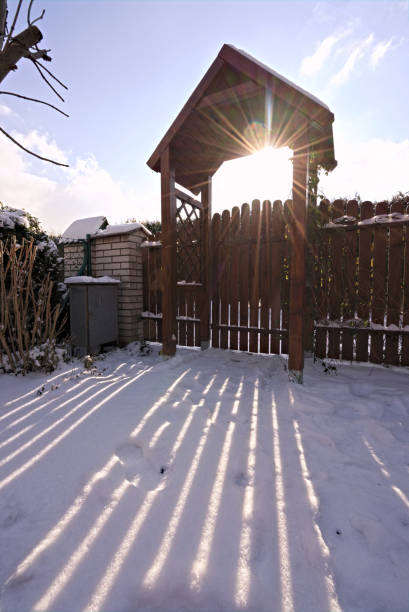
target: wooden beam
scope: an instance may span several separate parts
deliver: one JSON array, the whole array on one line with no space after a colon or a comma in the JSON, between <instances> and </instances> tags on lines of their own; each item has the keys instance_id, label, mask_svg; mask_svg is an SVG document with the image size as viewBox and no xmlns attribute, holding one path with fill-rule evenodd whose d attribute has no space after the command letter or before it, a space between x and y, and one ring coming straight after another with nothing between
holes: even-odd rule
<instances>
[{"instance_id":1,"label":"wooden beam","mask_svg":"<svg viewBox=\"0 0 409 612\"><path fill-rule=\"evenodd\" d=\"M201 210L202 208L202 203L199 201L180 190L176 188L175 191L176 197L183 202L187 203Z\"/></svg>"},{"instance_id":2,"label":"wooden beam","mask_svg":"<svg viewBox=\"0 0 409 612\"><path fill-rule=\"evenodd\" d=\"M177 295L176 274L176 199L174 170L171 163L170 150L168 146L161 155L161 208L162 230L161 234L162 248L161 258L162 264L162 276L161 280L163 320L162 327L162 355L173 356L176 351L177 325L176 318L176 299Z\"/></svg>"},{"instance_id":3,"label":"wooden beam","mask_svg":"<svg viewBox=\"0 0 409 612\"><path fill-rule=\"evenodd\" d=\"M236 103L242 100L253 96L261 92L263 88L258 84L250 80L235 86L225 89L206 96L202 100L198 105L198 109L226 104Z\"/></svg>"},{"instance_id":4,"label":"wooden beam","mask_svg":"<svg viewBox=\"0 0 409 612\"><path fill-rule=\"evenodd\" d=\"M210 263L209 256L210 226L212 210L212 191L211 176L203 186L201 192L201 197L202 207L200 219L201 227L201 246L202 268L202 281L203 287L202 296L200 331L201 348L205 349L209 347L210 337Z\"/></svg>"},{"instance_id":5,"label":"wooden beam","mask_svg":"<svg viewBox=\"0 0 409 612\"><path fill-rule=\"evenodd\" d=\"M288 366L290 378L302 384L304 363L303 328L303 318L305 302L305 282L306 278L305 263L306 230L307 208L307 185L308 163L308 147L301 146L298 153L293 156L293 197L291 213L290 232L291 257L290 278L289 317L289 359Z\"/></svg>"}]
</instances>

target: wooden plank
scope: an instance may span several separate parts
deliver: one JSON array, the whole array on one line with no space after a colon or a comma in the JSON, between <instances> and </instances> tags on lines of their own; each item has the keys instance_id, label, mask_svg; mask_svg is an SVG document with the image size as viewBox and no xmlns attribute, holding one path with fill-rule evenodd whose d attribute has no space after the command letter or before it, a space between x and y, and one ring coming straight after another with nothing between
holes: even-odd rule
<instances>
[{"instance_id":1,"label":"wooden plank","mask_svg":"<svg viewBox=\"0 0 409 612\"><path fill-rule=\"evenodd\" d=\"M161 268L162 254L162 246L161 249L155 249L153 254L152 263L154 271L154 300L155 308L154 312L159 313L163 313L162 306L162 299L161 276L162 272ZM162 342L162 338L163 336L162 331L163 323L162 318L156 323L155 330L155 338L157 342Z\"/></svg>"},{"instance_id":2,"label":"wooden plank","mask_svg":"<svg viewBox=\"0 0 409 612\"><path fill-rule=\"evenodd\" d=\"M377 224L374 230L374 245L373 258L374 262L373 275L372 323L385 325L386 298L386 282L387 266L388 244L388 228L381 224ZM383 360L383 349L384 337L382 332L372 332L371 338L370 361L374 363L381 363ZM381 202L376 205L376 215L388 213L390 208L386 202Z\"/></svg>"},{"instance_id":3,"label":"wooden plank","mask_svg":"<svg viewBox=\"0 0 409 612\"><path fill-rule=\"evenodd\" d=\"M402 324L404 328L409 325L409 226L404 227L404 261L403 284L403 309ZM401 366L409 366L409 334L404 334L402 339ZM409 205L406 209L406 213L409 213Z\"/></svg>"},{"instance_id":4,"label":"wooden plank","mask_svg":"<svg viewBox=\"0 0 409 612\"><path fill-rule=\"evenodd\" d=\"M282 308L281 299L283 264L283 251L285 228L285 224L283 207L280 200L276 200L273 204L271 218L270 241L271 246L270 251L271 255L270 260L270 289L271 328L280 328L281 306ZM280 338L272 335L270 349L271 354L280 354ZM288 315L285 323L288 329Z\"/></svg>"},{"instance_id":5,"label":"wooden plank","mask_svg":"<svg viewBox=\"0 0 409 612\"><path fill-rule=\"evenodd\" d=\"M209 177L208 181L203 185L201 193L203 207L200 214L200 237L201 259L201 281L203 286L201 298L201 304L200 317L201 321L200 328L200 339L202 348L207 348L210 343L210 258L209 254L210 242L210 229L212 205L212 189L211 178Z\"/></svg>"},{"instance_id":6,"label":"wooden plank","mask_svg":"<svg viewBox=\"0 0 409 612\"><path fill-rule=\"evenodd\" d=\"M175 191L176 197L183 202L187 203L194 207L200 209L201 211L203 207L202 202L190 196L179 189L176 188Z\"/></svg>"},{"instance_id":7,"label":"wooden plank","mask_svg":"<svg viewBox=\"0 0 409 612\"><path fill-rule=\"evenodd\" d=\"M194 305L194 299L192 291L185 291L186 309L186 316L193 317L195 316ZM186 321L186 344L191 347L195 346L194 339L194 334L195 324L191 321Z\"/></svg>"},{"instance_id":8,"label":"wooden plank","mask_svg":"<svg viewBox=\"0 0 409 612\"><path fill-rule=\"evenodd\" d=\"M176 313L176 203L174 171L171 165L170 152L169 147L164 150L161 159L161 208L162 230L162 279L161 277L163 314L162 331L163 336L162 343L162 355L173 356L176 351L176 336L177 332Z\"/></svg>"},{"instance_id":9,"label":"wooden plank","mask_svg":"<svg viewBox=\"0 0 409 612\"><path fill-rule=\"evenodd\" d=\"M259 328L259 309L260 287L260 276L259 272L260 262L260 241L261 235L260 200L253 200L250 221L250 236L251 240L250 247L250 326L254 328ZM249 345L249 352L258 353L259 336L256 331L250 332Z\"/></svg>"},{"instance_id":10,"label":"wooden plank","mask_svg":"<svg viewBox=\"0 0 409 612\"><path fill-rule=\"evenodd\" d=\"M343 302L343 321L349 320L355 318L355 313L357 301L356 291L357 287L357 267L358 245L358 229L345 232L344 239L344 249L343 256L344 264L343 268L344 278L343 283L344 287ZM353 357L353 340L354 336L352 328L351 331L347 330L343 331L342 346L342 359L352 361ZM347 202L346 211L346 215L353 217L358 218L359 212L358 202L354 199Z\"/></svg>"},{"instance_id":11,"label":"wooden plank","mask_svg":"<svg viewBox=\"0 0 409 612\"><path fill-rule=\"evenodd\" d=\"M292 191L293 195L292 216L290 227L291 259L290 278L289 321L289 353L288 368L297 381L301 382L304 365L303 324L305 288L305 254L307 207L306 199L308 156L307 151L294 153L293 160L293 186Z\"/></svg>"},{"instance_id":12,"label":"wooden plank","mask_svg":"<svg viewBox=\"0 0 409 612\"><path fill-rule=\"evenodd\" d=\"M219 265L220 303L220 324L229 325L229 290L230 254L230 247L229 243L230 239L230 213L228 210L224 210L222 214L221 228L220 245L219 252L220 256ZM220 348L228 349L228 330L224 328L220 333Z\"/></svg>"},{"instance_id":13,"label":"wooden plank","mask_svg":"<svg viewBox=\"0 0 409 612\"><path fill-rule=\"evenodd\" d=\"M198 105L198 108L201 109L209 106L212 107L220 105L230 104L240 102L245 99L253 96L263 91L261 87L253 81L249 80L229 88L224 89L208 95L204 97Z\"/></svg>"},{"instance_id":14,"label":"wooden plank","mask_svg":"<svg viewBox=\"0 0 409 612\"><path fill-rule=\"evenodd\" d=\"M261 238L260 261L260 298L261 302L260 315L260 324L261 328L268 329L270 325L269 319L270 311L271 283L271 205L270 201L264 201L262 206L261 221ZM260 338L260 353L269 353L269 336L261 333Z\"/></svg>"},{"instance_id":15,"label":"wooden plank","mask_svg":"<svg viewBox=\"0 0 409 612\"><path fill-rule=\"evenodd\" d=\"M361 226L359 230L359 264L358 281L357 312L358 318L362 319L365 323L369 325L371 297L371 277L372 269L371 260L372 252L373 228L370 226ZM368 344L369 334L358 334L356 341L356 360L362 362L367 362L369 348ZM360 211L360 219L363 220L373 217L373 205L371 201L366 201L361 204Z\"/></svg>"},{"instance_id":16,"label":"wooden plank","mask_svg":"<svg viewBox=\"0 0 409 612\"><path fill-rule=\"evenodd\" d=\"M389 231L389 256L387 298L387 326L391 325L400 326L400 319L402 303L404 247L403 239L404 237L403 226L394 227L392 224ZM385 362L392 365L399 365L400 361L399 350L399 340L396 334L389 335L387 331L385 343ZM403 202L392 203L391 212L396 212L403 213Z\"/></svg>"},{"instance_id":17,"label":"wooden plank","mask_svg":"<svg viewBox=\"0 0 409 612\"><path fill-rule=\"evenodd\" d=\"M329 264L330 233L322 228L320 235L320 243L318 249L318 253L317 272L315 282L315 288L317 308L317 316L319 321L326 321L328 317L329 298L328 294L329 290L329 272L330 274ZM317 328L315 335L315 342L314 353L317 358L325 359L327 352L327 328ZM328 200L321 200L319 207L320 225L323 226L329 221L329 204Z\"/></svg>"},{"instance_id":18,"label":"wooden plank","mask_svg":"<svg viewBox=\"0 0 409 612\"><path fill-rule=\"evenodd\" d=\"M177 290L178 298L178 302L177 317L183 317L187 315L186 305L185 292L182 287L178 286ZM187 334L186 323L183 319L177 321L178 325L178 344L182 346L187 346Z\"/></svg>"},{"instance_id":19,"label":"wooden plank","mask_svg":"<svg viewBox=\"0 0 409 612\"><path fill-rule=\"evenodd\" d=\"M243 204L241 209L240 254L240 325L243 327L248 327L249 323L248 317L249 297L249 248L250 214L249 204ZM248 351L248 334L244 332L240 332L240 351Z\"/></svg>"},{"instance_id":20,"label":"wooden plank","mask_svg":"<svg viewBox=\"0 0 409 612\"><path fill-rule=\"evenodd\" d=\"M187 315L189 316L197 318L200 313L200 317L204 306L202 301L207 298L205 298L205 293L202 288L197 288L196 291L191 293L193 304L190 310L191 314ZM201 321L199 322L193 322L194 332L194 346L198 347L202 347L201 328ZM210 328L209 330L209 336L210 334Z\"/></svg>"},{"instance_id":21,"label":"wooden plank","mask_svg":"<svg viewBox=\"0 0 409 612\"><path fill-rule=\"evenodd\" d=\"M285 241L281 244L282 252L281 260L282 264L281 285L281 309L282 327L288 330L289 322L289 297L290 277L291 255L289 235L290 231L289 229L290 225L292 201L288 199L284 204L285 237ZM288 354L288 337L283 337L281 343L281 354Z\"/></svg>"},{"instance_id":22,"label":"wooden plank","mask_svg":"<svg viewBox=\"0 0 409 612\"><path fill-rule=\"evenodd\" d=\"M164 152L168 149L173 138L191 113L193 108L197 105L204 96L208 87L211 83L217 74L224 65L224 61L218 56L212 64L196 88L183 107L147 162L147 165L152 169L158 171L161 158Z\"/></svg>"},{"instance_id":23,"label":"wooden plank","mask_svg":"<svg viewBox=\"0 0 409 612\"><path fill-rule=\"evenodd\" d=\"M219 263L220 224L220 216L217 212L212 218L211 233L211 285L212 289L211 293L212 297L212 323L219 324L220 320L219 311L220 306ZM215 349L220 347L219 339L219 331L212 331L212 345Z\"/></svg>"},{"instance_id":24,"label":"wooden plank","mask_svg":"<svg viewBox=\"0 0 409 612\"><path fill-rule=\"evenodd\" d=\"M231 260L230 283L230 324L234 326L238 325L239 283L239 262L240 248L239 244L240 236L240 209L235 206L232 210L230 240L231 238ZM230 330L230 348L234 350L238 350L238 332L235 330Z\"/></svg>"},{"instance_id":25,"label":"wooden plank","mask_svg":"<svg viewBox=\"0 0 409 612\"><path fill-rule=\"evenodd\" d=\"M330 254L331 264L331 272L329 292L330 297L329 304L329 319L335 321L339 321L341 317L341 306L343 298L342 257L344 232L341 230L331 232ZM339 330L331 328L328 331L328 357L334 359L340 359L340 348L341 339ZM341 198L333 202L331 218L334 219L341 217L344 213L344 202Z\"/></svg>"}]
</instances>

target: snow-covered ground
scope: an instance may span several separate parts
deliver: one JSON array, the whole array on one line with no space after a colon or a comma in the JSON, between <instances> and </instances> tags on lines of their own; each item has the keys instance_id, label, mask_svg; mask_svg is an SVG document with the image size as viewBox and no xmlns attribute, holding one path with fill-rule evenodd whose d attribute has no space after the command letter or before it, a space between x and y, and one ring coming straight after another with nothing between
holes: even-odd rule
<instances>
[{"instance_id":1,"label":"snow-covered ground","mask_svg":"<svg viewBox=\"0 0 409 612\"><path fill-rule=\"evenodd\" d=\"M176 612L188 611L315 612L325 611L408 612L409 600L409 371L399 371L373 366L339 365L336 374L324 374L322 366L307 359L304 386L289 383L281 358L250 355L219 350L199 351L179 350L175 359L164 361L155 352L143 357L135 345L108 355L91 373L77 361L48 376L34 374L24 377L0 375L0 608L1 612L103 610L109 612L147 611Z\"/></svg>"}]
</instances>

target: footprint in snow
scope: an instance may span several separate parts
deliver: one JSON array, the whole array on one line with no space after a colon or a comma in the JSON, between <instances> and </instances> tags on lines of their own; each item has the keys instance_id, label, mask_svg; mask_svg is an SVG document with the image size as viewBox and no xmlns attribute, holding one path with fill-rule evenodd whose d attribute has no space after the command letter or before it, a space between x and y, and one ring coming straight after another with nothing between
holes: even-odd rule
<instances>
[{"instance_id":1,"label":"footprint in snow","mask_svg":"<svg viewBox=\"0 0 409 612\"><path fill-rule=\"evenodd\" d=\"M117 448L115 452L118 459L124 469L126 479L132 484L146 490L152 490L157 488L162 482L162 489L165 484L163 480L166 470L163 466L155 467L144 455L141 447L132 443L125 443Z\"/></svg>"}]
</instances>

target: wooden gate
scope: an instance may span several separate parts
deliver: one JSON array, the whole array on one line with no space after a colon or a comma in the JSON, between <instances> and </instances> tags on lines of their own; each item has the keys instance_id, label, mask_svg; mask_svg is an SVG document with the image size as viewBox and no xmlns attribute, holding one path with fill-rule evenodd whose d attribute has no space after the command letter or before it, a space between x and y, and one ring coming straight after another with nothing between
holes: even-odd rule
<instances>
[{"instance_id":1,"label":"wooden gate","mask_svg":"<svg viewBox=\"0 0 409 612\"><path fill-rule=\"evenodd\" d=\"M251 207L246 204L213 216L211 224L209 261L210 265L211 329L211 343L213 347L264 353L288 353L289 283L290 256L289 239L289 225L291 201L285 203L265 201L261 208L259 200L254 200ZM201 340L200 326L204 300L203 277L206 272L201 264L203 243L200 203L177 191L177 343L182 346L200 346ZM160 247L157 242L144 249L144 330L146 340L162 342L161 334Z\"/></svg>"}]
</instances>

